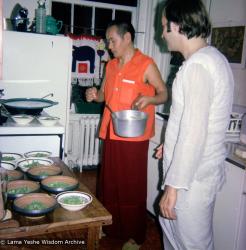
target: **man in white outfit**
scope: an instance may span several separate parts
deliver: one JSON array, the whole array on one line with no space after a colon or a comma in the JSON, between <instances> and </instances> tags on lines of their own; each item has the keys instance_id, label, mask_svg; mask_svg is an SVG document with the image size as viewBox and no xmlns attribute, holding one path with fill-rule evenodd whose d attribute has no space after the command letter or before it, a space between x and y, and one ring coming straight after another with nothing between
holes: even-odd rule
<instances>
[{"instance_id":1,"label":"man in white outfit","mask_svg":"<svg viewBox=\"0 0 246 250\"><path fill-rule=\"evenodd\" d=\"M160 223L163 230L165 250L173 249L182 250L214 250L212 223L216 194L221 188L225 179L224 163L226 152L224 141L232 105L234 80L227 59L215 48L207 45L206 40L210 33L211 26L205 8L200 0L166 0L162 19L163 35L170 51L179 51L186 60L180 68L173 83L172 94L172 103L169 120L166 131L163 152L164 191L160 203ZM162 145L157 152L156 156L160 159L162 150Z\"/></svg>"}]
</instances>

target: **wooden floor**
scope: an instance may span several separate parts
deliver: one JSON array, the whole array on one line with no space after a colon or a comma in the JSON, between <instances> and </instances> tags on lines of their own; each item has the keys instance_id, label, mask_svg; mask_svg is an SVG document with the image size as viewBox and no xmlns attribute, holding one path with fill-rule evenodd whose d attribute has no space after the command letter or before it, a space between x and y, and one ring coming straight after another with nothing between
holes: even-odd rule
<instances>
[{"instance_id":1,"label":"wooden floor","mask_svg":"<svg viewBox=\"0 0 246 250\"><path fill-rule=\"evenodd\" d=\"M144 243L141 247L140 250L163 250L162 241L161 231L158 224L153 217L149 214L148 217L147 226L147 230L146 239ZM96 194L97 177L97 169L93 169L95 170L85 170L81 173L78 171L74 171L74 172L79 179L88 187L93 194ZM124 243L120 240L112 239L106 236L107 237L103 237L100 241L100 246L99 250L121 250Z\"/></svg>"}]
</instances>

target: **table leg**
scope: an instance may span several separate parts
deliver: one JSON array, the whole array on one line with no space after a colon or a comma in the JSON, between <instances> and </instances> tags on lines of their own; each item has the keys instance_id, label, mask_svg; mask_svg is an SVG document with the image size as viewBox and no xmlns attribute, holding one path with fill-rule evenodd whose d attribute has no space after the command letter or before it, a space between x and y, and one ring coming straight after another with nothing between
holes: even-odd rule
<instances>
[{"instance_id":1,"label":"table leg","mask_svg":"<svg viewBox=\"0 0 246 250\"><path fill-rule=\"evenodd\" d=\"M90 227L88 228L87 245L87 250L94 250L99 249L99 241L100 227L98 226L94 226L96 227Z\"/></svg>"}]
</instances>

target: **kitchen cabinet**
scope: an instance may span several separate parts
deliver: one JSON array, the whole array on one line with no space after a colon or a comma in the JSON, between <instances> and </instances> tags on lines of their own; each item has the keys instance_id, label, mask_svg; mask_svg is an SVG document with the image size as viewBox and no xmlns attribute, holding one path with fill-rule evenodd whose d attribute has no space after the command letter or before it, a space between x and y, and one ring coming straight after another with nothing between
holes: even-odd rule
<instances>
[{"instance_id":1,"label":"kitchen cabinet","mask_svg":"<svg viewBox=\"0 0 246 250\"><path fill-rule=\"evenodd\" d=\"M5 152L18 153L23 154L30 151L35 151L46 150L51 152L53 157L58 157L62 158L63 150L62 144L64 133L64 127L58 124L55 126L47 127L43 126L36 121L33 121L31 125L22 126L9 121L2 126L0 126L0 151Z\"/></svg>"},{"instance_id":2,"label":"kitchen cabinet","mask_svg":"<svg viewBox=\"0 0 246 250\"><path fill-rule=\"evenodd\" d=\"M154 158L155 148L164 140L164 136L163 136L165 128L166 122L167 121L160 119L162 118L157 117L155 123L155 135L154 137L150 139L148 155L148 163L147 194L147 209L151 214L156 215L157 215L158 211L159 196L161 191L162 175L162 160L158 160Z\"/></svg>"},{"instance_id":3,"label":"kitchen cabinet","mask_svg":"<svg viewBox=\"0 0 246 250\"><path fill-rule=\"evenodd\" d=\"M246 248L246 186L246 173L245 169L239 167L227 161L226 163L227 173L227 180L220 193L218 193L215 206L214 217L214 230L215 250L245 250Z\"/></svg>"}]
</instances>

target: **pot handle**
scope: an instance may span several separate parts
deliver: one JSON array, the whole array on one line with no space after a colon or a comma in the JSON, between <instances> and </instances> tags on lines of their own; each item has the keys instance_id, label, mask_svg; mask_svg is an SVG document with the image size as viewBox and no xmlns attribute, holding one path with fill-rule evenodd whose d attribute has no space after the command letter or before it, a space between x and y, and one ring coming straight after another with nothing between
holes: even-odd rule
<instances>
[{"instance_id":1,"label":"pot handle","mask_svg":"<svg viewBox=\"0 0 246 250\"><path fill-rule=\"evenodd\" d=\"M63 21L57 21L57 28L59 33L60 31L61 30L63 25Z\"/></svg>"},{"instance_id":2,"label":"pot handle","mask_svg":"<svg viewBox=\"0 0 246 250\"><path fill-rule=\"evenodd\" d=\"M108 109L110 111L111 115L115 120L116 116L116 115L108 104L105 103L105 105Z\"/></svg>"}]
</instances>

